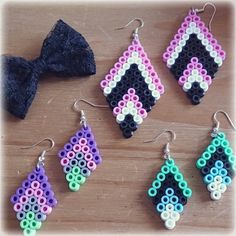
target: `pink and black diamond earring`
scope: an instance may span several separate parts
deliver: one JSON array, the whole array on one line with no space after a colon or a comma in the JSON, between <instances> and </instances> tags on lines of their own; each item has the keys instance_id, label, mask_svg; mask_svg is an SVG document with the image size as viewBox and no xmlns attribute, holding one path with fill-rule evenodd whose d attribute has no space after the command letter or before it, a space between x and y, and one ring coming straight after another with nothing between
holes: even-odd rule
<instances>
[{"instance_id":1,"label":"pink and black diamond earring","mask_svg":"<svg viewBox=\"0 0 236 236\"><path fill-rule=\"evenodd\" d=\"M11 196L10 200L13 205L14 210L17 218L20 222L20 226L23 231L24 235L35 235L36 231L40 229L42 225L42 222L46 220L47 216L51 213L53 208L56 206L57 202L45 172L44 165L45 156L46 152L50 151L54 146L54 142L51 138L46 138L41 141L29 147L25 147L21 149L34 147L44 141L50 141L52 146L48 149L43 151L39 157L37 164L33 171L28 174L27 178L23 181L21 186L17 189L15 194Z\"/></svg>"},{"instance_id":2,"label":"pink and black diamond earring","mask_svg":"<svg viewBox=\"0 0 236 236\"><path fill-rule=\"evenodd\" d=\"M144 26L143 20L139 18L135 18L126 25L117 29L123 29L129 26L133 21L140 21L140 26L134 30L131 44L128 48L118 60L113 67L101 82L100 85L112 111L121 130L125 138L130 138L134 132L147 116L147 114L155 104L160 97L160 95L164 93L164 88L157 74L139 40L138 34L138 30Z\"/></svg>"},{"instance_id":3,"label":"pink and black diamond earring","mask_svg":"<svg viewBox=\"0 0 236 236\"><path fill-rule=\"evenodd\" d=\"M214 126L211 134L212 140L208 147L205 150L197 161L196 164L197 168L200 170L202 177L207 189L210 193L210 198L213 200L217 200L221 199L222 195L227 189L231 183L236 171L236 157L233 153L233 151L227 138L224 132L219 130L220 123L216 117L219 112L225 115L232 127L236 130L236 126L233 123L228 114L225 111L219 110L213 114L213 118Z\"/></svg>"},{"instance_id":4,"label":"pink and black diamond earring","mask_svg":"<svg viewBox=\"0 0 236 236\"><path fill-rule=\"evenodd\" d=\"M148 196L151 198L156 210L160 217L164 222L165 227L168 229L173 229L180 218L180 214L183 213L184 207L187 203L188 199L192 196L192 191L189 187L187 181L185 180L183 175L180 171L173 158L170 154L169 146L170 142L168 142L164 147L164 155L165 163L161 166L160 170L156 175L154 180L151 186L148 190ZM170 133L171 137L171 142L176 139L176 134L171 130L165 130L152 140L144 142L146 143L151 142L155 142L159 137L165 133Z\"/></svg>"},{"instance_id":5,"label":"pink and black diamond earring","mask_svg":"<svg viewBox=\"0 0 236 236\"><path fill-rule=\"evenodd\" d=\"M81 114L80 122L81 128L75 133L58 153L59 158L70 190L73 191L78 191L83 183L84 184L87 179L102 161L102 159L93 134L90 126L88 125L84 110L78 110L78 102L84 102L94 107L109 107L104 105L96 105L87 101L83 99L81 99L74 102L73 109Z\"/></svg>"},{"instance_id":6,"label":"pink and black diamond earring","mask_svg":"<svg viewBox=\"0 0 236 236\"><path fill-rule=\"evenodd\" d=\"M202 98L205 94L212 82L215 76L215 74L225 59L226 55L222 48L215 38L213 37L211 29L211 23L216 12L216 8L214 4L210 3L206 3L202 9L191 9L181 25L181 26L163 55L163 59L167 66L173 74L178 83L186 93L188 98L191 100L192 104L196 105L200 103ZM214 11L207 27L197 14L197 13L204 12L206 6L213 6Z\"/></svg>"}]
</instances>

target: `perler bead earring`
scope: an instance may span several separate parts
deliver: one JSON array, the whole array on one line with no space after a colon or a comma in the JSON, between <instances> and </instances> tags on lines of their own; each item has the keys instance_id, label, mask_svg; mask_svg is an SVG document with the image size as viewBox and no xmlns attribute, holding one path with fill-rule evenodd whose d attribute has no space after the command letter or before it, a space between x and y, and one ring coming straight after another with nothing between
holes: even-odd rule
<instances>
[{"instance_id":1,"label":"perler bead earring","mask_svg":"<svg viewBox=\"0 0 236 236\"><path fill-rule=\"evenodd\" d=\"M164 93L164 87L161 82L139 40L138 34L138 30L144 26L143 20L139 18L135 18L126 25L117 29L124 29L136 20L140 22L140 26L134 30L132 43L115 64L114 66L101 82L100 85L112 111L121 130L125 138L130 138L137 129L139 125L143 122L143 119L147 117L147 114L155 104L160 97L160 95Z\"/></svg>"},{"instance_id":2,"label":"perler bead earring","mask_svg":"<svg viewBox=\"0 0 236 236\"><path fill-rule=\"evenodd\" d=\"M191 100L192 104L196 105L200 103L202 98L205 94L211 84L218 69L222 64L225 59L226 55L217 41L213 36L211 32L211 23L216 12L216 7L211 3L206 3L202 9L191 9L181 25L181 26L163 55L163 59L167 66L173 74L187 96ZM214 11L209 22L208 29L201 20L197 13L203 12L208 5L213 7Z\"/></svg>"},{"instance_id":3,"label":"perler bead earring","mask_svg":"<svg viewBox=\"0 0 236 236\"><path fill-rule=\"evenodd\" d=\"M35 235L36 231L40 229L42 225L42 222L46 220L47 216L52 212L52 208L56 207L57 201L51 188L51 186L45 173L44 164L45 156L46 152L50 151L54 146L54 142L51 138L46 138L41 141L29 147L23 147L28 148L34 147L44 141L50 141L52 146L48 149L43 151L39 157L38 161L36 166L30 174L29 172L27 179L23 181L21 186L17 189L15 194L11 198L10 200L13 205L14 210L17 218L20 222L20 226L23 231L24 235L28 235L30 236Z\"/></svg>"},{"instance_id":4,"label":"perler bead earring","mask_svg":"<svg viewBox=\"0 0 236 236\"><path fill-rule=\"evenodd\" d=\"M83 99L80 99L75 102L73 106L74 110L81 113L80 123L81 127L69 140L64 146L64 148L58 152L58 155L69 186L70 191L78 191L81 185L85 183L86 180L90 175L102 161L94 136L90 127L87 123L87 120L85 116L85 112L83 110L79 111L77 107L78 102L84 102L92 106L97 107L107 107L109 106L96 105L87 101Z\"/></svg>"},{"instance_id":5,"label":"perler bead earring","mask_svg":"<svg viewBox=\"0 0 236 236\"><path fill-rule=\"evenodd\" d=\"M183 175L178 168L170 154L169 145L169 141L164 147L164 155L165 163L161 166L161 171L157 173L156 177L148 191L148 194L152 201L155 206L156 210L164 222L166 229L173 229L180 217L180 213L182 213L184 209L184 205L186 205L188 200L192 194L192 190L188 186L187 182L185 180ZM176 135L173 131L169 130L165 130L160 134L152 140L148 141L145 141L145 143L152 142L156 141L159 137L165 133L170 133L172 137L171 141L175 140Z\"/></svg>"},{"instance_id":6,"label":"perler bead earring","mask_svg":"<svg viewBox=\"0 0 236 236\"><path fill-rule=\"evenodd\" d=\"M210 193L211 200L217 200L221 199L222 195L227 189L227 188L231 183L236 171L236 158L231 147L229 142L226 137L225 133L219 130L220 123L216 117L219 112L225 115L232 127L236 130L235 126L226 112L221 110L216 111L213 116L214 127L211 134L212 140L210 144L202 154L196 163L197 168L200 170L203 180L207 187L207 189Z\"/></svg>"}]
</instances>

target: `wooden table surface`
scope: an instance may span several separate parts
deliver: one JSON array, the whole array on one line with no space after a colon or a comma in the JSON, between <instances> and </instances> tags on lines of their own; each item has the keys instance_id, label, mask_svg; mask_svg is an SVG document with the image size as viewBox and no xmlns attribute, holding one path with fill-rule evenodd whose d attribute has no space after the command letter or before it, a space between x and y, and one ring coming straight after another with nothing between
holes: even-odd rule
<instances>
[{"instance_id":1,"label":"wooden table surface","mask_svg":"<svg viewBox=\"0 0 236 236\"><path fill-rule=\"evenodd\" d=\"M42 227L41 232L80 233L146 233L169 234L147 195L147 190L162 163L162 148L167 139L164 135L157 143L143 144L144 140L152 138L166 128L170 128L176 132L178 138L171 146L171 152L193 191L193 195L186 207L184 213L173 232L177 234L182 233L206 232L214 234L231 232L233 225L233 189L231 185L220 201L211 201L195 165L196 160L210 141L209 133L212 126L211 116L217 109L223 109L233 116L233 87L235 83L232 65L233 59L233 14L231 5L217 3L217 12L212 25L213 34L227 53L227 57L223 65L216 74L216 78L199 106L192 106L170 72L162 61L162 54L183 20L192 4L128 3L93 3L23 4L9 3L4 5L3 53L24 57L29 60L36 58L39 54L43 40L55 22L60 18L84 35L94 51L97 65L97 74L88 78L60 78L50 75L40 80L36 96L25 120L19 120L8 114L3 117L3 144L4 150L3 161L4 201L4 210L3 219L5 232L20 232L9 198L34 166L38 155L45 145L32 149L20 150L21 146L30 145L46 137L52 137L56 144L54 150L47 155L45 167L59 203ZM83 98L98 104L107 104L99 86L100 82L129 44L132 30L136 27L135 23L125 30L118 31L113 29L124 25L134 17L142 17L146 26L140 30L140 39L165 87L165 93L154 107L133 137L127 140L123 138L110 109L106 108L100 109L81 104L91 125L103 158L103 162L78 192L69 192L57 156L57 152L79 127L79 115L70 108L76 99ZM228 135L229 140L233 141L235 135L224 117L219 115L223 129ZM207 8L205 13L200 15L206 23L212 11L211 7ZM203 7L199 3L193 7Z\"/></svg>"}]
</instances>

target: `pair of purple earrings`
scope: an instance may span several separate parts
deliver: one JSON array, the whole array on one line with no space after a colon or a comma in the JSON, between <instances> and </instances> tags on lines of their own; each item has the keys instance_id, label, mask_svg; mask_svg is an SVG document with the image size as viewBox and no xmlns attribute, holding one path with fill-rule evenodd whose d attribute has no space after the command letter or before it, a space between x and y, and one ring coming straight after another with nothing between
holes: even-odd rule
<instances>
[{"instance_id":1,"label":"pair of purple earrings","mask_svg":"<svg viewBox=\"0 0 236 236\"><path fill-rule=\"evenodd\" d=\"M101 88L121 130L125 138L130 138L134 132L147 116L148 113L160 98L164 91L164 87L150 60L147 55L142 46L138 36L138 30L144 26L143 20L139 18L135 18L126 25L117 29L122 29L127 27L136 20L140 22L140 26L134 30L131 44L114 65L114 66L100 83ZM211 32L211 23L216 12L215 4L210 3L206 3L202 9L191 9L172 40L163 55L163 60L174 76L178 83L191 101L195 105L199 104L202 98L205 94L211 84L216 72L223 62L225 58L225 53L217 41L213 36ZM197 13L203 12L208 5L215 8L207 28L204 23L200 18Z\"/></svg>"}]
</instances>

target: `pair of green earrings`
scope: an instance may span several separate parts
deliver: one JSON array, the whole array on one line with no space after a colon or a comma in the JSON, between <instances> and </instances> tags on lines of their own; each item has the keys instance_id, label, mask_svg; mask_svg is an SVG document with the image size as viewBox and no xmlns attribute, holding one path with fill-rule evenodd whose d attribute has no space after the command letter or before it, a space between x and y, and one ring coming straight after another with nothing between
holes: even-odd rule
<instances>
[{"instance_id":1,"label":"pair of green earrings","mask_svg":"<svg viewBox=\"0 0 236 236\"><path fill-rule=\"evenodd\" d=\"M223 194L231 183L236 171L236 158L231 147L229 142L226 137L225 133L219 130L220 123L217 119L217 113L223 113L233 128L236 129L228 114L225 111L219 110L213 114L213 121L214 125L211 134L212 140L210 144L201 155L197 161L196 166L199 170L212 200L220 200ZM161 166L160 170L157 174L156 177L148 191L148 194L156 208L167 229L173 229L180 217L188 200L192 195L192 191L189 187L187 182L170 154L169 141L164 147L164 155L165 163ZM171 141L175 140L176 134L171 130L165 130L152 140L146 142L155 142L159 137L165 133L170 133L172 137Z\"/></svg>"}]
</instances>

